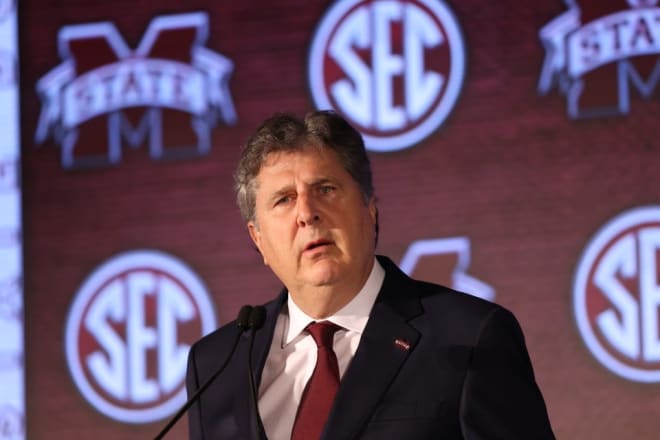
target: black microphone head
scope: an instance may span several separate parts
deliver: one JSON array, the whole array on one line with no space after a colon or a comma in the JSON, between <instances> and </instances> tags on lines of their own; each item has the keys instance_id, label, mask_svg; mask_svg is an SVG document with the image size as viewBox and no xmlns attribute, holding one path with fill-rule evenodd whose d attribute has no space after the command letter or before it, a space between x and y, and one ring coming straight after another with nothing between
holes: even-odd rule
<instances>
[{"instance_id":1,"label":"black microphone head","mask_svg":"<svg viewBox=\"0 0 660 440\"><path fill-rule=\"evenodd\" d=\"M237 326L243 331L249 328L250 324L250 319L253 309L253 307L249 305L244 305L240 310L236 322Z\"/></svg>"},{"instance_id":2,"label":"black microphone head","mask_svg":"<svg viewBox=\"0 0 660 440\"><path fill-rule=\"evenodd\" d=\"M263 325L265 321L266 316L266 312L265 307L261 306L254 306L251 311L248 322L250 328L256 330L260 329Z\"/></svg>"}]
</instances>

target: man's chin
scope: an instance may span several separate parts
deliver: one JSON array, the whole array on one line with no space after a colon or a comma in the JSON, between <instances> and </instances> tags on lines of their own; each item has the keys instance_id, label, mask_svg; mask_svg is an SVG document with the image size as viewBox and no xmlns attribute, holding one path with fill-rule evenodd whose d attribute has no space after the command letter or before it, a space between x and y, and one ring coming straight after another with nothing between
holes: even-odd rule
<instances>
[{"instance_id":1,"label":"man's chin","mask_svg":"<svg viewBox=\"0 0 660 440\"><path fill-rule=\"evenodd\" d=\"M337 280L341 273L339 265L333 260L328 258L324 258L313 262L308 270L308 278L311 282L311 284L321 287L322 286L328 286L334 284Z\"/></svg>"}]
</instances>

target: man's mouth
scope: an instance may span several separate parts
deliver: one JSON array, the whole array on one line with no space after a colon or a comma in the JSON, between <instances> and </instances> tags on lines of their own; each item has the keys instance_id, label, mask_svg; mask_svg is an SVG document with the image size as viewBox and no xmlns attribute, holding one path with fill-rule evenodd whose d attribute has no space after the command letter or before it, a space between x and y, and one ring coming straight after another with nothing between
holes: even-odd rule
<instances>
[{"instance_id":1,"label":"man's mouth","mask_svg":"<svg viewBox=\"0 0 660 440\"><path fill-rule=\"evenodd\" d=\"M305 246L305 251L308 251L313 250L320 247L325 246L332 244L333 243L329 240L321 239L308 243L306 247Z\"/></svg>"}]
</instances>

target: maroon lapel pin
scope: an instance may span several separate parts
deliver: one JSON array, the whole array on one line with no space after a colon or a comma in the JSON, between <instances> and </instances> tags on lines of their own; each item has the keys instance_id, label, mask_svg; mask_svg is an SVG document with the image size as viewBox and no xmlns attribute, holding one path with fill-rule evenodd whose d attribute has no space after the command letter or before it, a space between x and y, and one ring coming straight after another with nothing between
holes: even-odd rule
<instances>
[{"instance_id":1,"label":"maroon lapel pin","mask_svg":"<svg viewBox=\"0 0 660 440\"><path fill-rule=\"evenodd\" d=\"M398 338L394 340L394 346L403 351L409 351L410 347L410 343L407 340Z\"/></svg>"}]
</instances>

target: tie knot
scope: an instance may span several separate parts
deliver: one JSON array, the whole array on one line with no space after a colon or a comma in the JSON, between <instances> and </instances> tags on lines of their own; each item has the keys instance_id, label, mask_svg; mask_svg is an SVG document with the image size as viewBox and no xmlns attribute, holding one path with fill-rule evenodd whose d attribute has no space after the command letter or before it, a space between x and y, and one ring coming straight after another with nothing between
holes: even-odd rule
<instances>
[{"instance_id":1,"label":"tie knot","mask_svg":"<svg viewBox=\"0 0 660 440\"><path fill-rule=\"evenodd\" d=\"M307 326L307 330L311 335L319 348L323 347L328 348L332 348L333 344L333 338L334 334L340 327L332 322L326 321L320 322L313 322Z\"/></svg>"}]
</instances>

